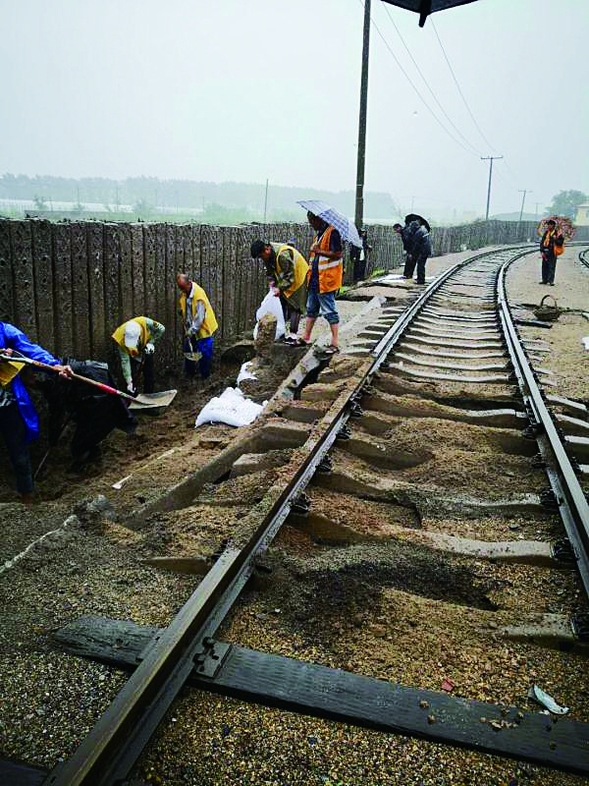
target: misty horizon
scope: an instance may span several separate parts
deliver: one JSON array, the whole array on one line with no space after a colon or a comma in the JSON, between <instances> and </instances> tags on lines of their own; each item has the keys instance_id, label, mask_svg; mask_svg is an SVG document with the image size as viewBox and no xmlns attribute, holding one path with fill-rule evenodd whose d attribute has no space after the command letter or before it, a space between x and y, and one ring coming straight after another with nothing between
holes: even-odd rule
<instances>
[{"instance_id":1,"label":"misty horizon","mask_svg":"<svg viewBox=\"0 0 589 786\"><path fill-rule=\"evenodd\" d=\"M185 180L163 180L146 176L119 180L98 177L77 179L38 175L32 178L6 173L0 177L0 212L12 209L37 215L39 210L51 212L106 213L138 213L138 202L152 212L173 215L177 213L200 217L212 206L242 211L242 220L261 220L266 207L268 217L304 222L306 216L296 201L305 198L319 198L330 203L352 218L354 210L355 192L351 190L332 192L304 187L269 184L266 200L266 183L246 183L230 182L220 183ZM441 210L433 206L395 203L390 194L366 191L365 196L365 220L370 223L390 223L402 219L406 213L423 208L433 222L448 224L453 222L466 223L484 218L473 211ZM538 215L525 210L522 220L534 220ZM490 218L509 220L508 214L491 214ZM540 213L547 212L549 206L542 206ZM514 220L520 217L516 210Z\"/></svg>"},{"instance_id":2,"label":"misty horizon","mask_svg":"<svg viewBox=\"0 0 589 786\"><path fill-rule=\"evenodd\" d=\"M0 148L0 171L78 179L100 177L120 182L142 176L168 181L234 184L285 189L339 194L355 190L363 7L359 0L299 0L286 8L264 0L253 0L245 7L237 0L209 4L199 0L131 0L124 4L110 0L91 7L72 0L25 0L0 6L0 19L6 33L0 56L6 79L2 105L3 144ZM415 14L375 1L372 8L365 194L387 194L396 206L439 213L485 215L489 156L504 156L494 162L490 215L519 212L525 190L525 213L541 212L562 189L589 191L589 164L584 154L588 111L582 99L589 75L584 53L589 4L565 0L558 5L557 25L551 27L549 48L544 43L547 20L554 18L554 0L481 0L431 16L420 30ZM317 58L317 31L327 31L337 56ZM453 74L467 103L462 102Z\"/></svg>"}]
</instances>

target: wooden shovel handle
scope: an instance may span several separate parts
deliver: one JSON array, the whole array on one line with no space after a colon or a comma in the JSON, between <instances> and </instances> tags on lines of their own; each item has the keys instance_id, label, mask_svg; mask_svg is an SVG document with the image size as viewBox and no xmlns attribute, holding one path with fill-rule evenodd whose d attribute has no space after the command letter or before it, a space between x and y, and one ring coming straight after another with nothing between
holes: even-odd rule
<instances>
[{"instance_id":1,"label":"wooden shovel handle","mask_svg":"<svg viewBox=\"0 0 589 786\"><path fill-rule=\"evenodd\" d=\"M91 385L106 393L118 396L130 402L135 402L135 398L130 395L110 386L81 375L72 372L68 376L72 379ZM7 360L15 362L22 363L36 367L48 372L60 373L58 368L42 362L25 357L13 355L5 355L0 350L0 360Z\"/></svg>"}]
</instances>

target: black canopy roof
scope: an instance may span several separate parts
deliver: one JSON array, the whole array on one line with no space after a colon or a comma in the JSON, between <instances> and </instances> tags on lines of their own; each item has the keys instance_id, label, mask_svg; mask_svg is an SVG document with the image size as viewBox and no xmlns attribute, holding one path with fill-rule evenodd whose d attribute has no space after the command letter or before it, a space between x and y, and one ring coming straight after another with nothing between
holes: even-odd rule
<instances>
[{"instance_id":1,"label":"black canopy roof","mask_svg":"<svg viewBox=\"0 0 589 786\"><path fill-rule=\"evenodd\" d=\"M450 8L476 1L477 0L382 0L399 7L419 13L420 17L418 25L422 28L428 15L437 11L446 10Z\"/></svg>"}]
</instances>

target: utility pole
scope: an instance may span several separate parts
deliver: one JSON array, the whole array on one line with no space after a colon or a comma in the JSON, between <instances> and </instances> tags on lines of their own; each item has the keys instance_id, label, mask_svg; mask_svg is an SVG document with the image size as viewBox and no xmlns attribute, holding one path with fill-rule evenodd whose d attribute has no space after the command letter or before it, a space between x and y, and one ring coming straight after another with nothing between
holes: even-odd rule
<instances>
[{"instance_id":1,"label":"utility pole","mask_svg":"<svg viewBox=\"0 0 589 786\"><path fill-rule=\"evenodd\" d=\"M355 214L355 223L359 230L363 222L363 213L364 201L363 197L365 166L366 132L367 104L369 51L371 13L371 0L364 0L364 16L362 62L359 119L357 162L357 174Z\"/></svg>"},{"instance_id":2,"label":"utility pole","mask_svg":"<svg viewBox=\"0 0 589 786\"><path fill-rule=\"evenodd\" d=\"M535 220L537 223L538 215L538 208L541 203L537 202L535 204Z\"/></svg>"},{"instance_id":3,"label":"utility pole","mask_svg":"<svg viewBox=\"0 0 589 786\"><path fill-rule=\"evenodd\" d=\"M267 210L268 189L268 178L266 181L265 193L264 210L264 216L263 221L264 225L266 224Z\"/></svg>"},{"instance_id":4,"label":"utility pole","mask_svg":"<svg viewBox=\"0 0 589 786\"><path fill-rule=\"evenodd\" d=\"M481 157L481 160L489 160L490 162L489 174L488 187L487 199L485 220L488 221L489 214L490 196L491 190L492 174L493 160L498 159L502 159L503 156L490 156L486 157Z\"/></svg>"},{"instance_id":5,"label":"utility pole","mask_svg":"<svg viewBox=\"0 0 589 786\"><path fill-rule=\"evenodd\" d=\"M521 223L523 214L526 195L528 192L532 194L532 191L526 190L519 190L520 193L523 193L522 201L519 218L519 222Z\"/></svg>"}]
</instances>

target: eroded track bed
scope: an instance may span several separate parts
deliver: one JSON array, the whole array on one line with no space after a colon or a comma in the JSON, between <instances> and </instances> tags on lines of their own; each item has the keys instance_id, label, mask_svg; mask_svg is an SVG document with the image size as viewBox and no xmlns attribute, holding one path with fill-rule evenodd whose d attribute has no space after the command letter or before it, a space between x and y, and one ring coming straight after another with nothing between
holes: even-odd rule
<instances>
[{"instance_id":1,"label":"eroded track bed","mask_svg":"<svg viewBox=\"0 0 589 786\"><path fill-rule=\"evenodd\" d=\"M254 550L250 579L233 610L214 636L232 645L412 687L423 692L423 727L418 736L434 736L446 723L427 692L490 704L469 717L470 740L504 740L520 724L501 707L518 706L526 722L540 709L526 698L534 682L571 709L568 717L587 723L586 647L567 627L571 617L586 610L584 592L573 564L556 560L551 543L565 535L557 508L550 504L547 475L534 459L539 450L518 390L497 314L495 273L510 251L489 259L482 257L446 281L374 369L375 348L406 311L394 305L359 332L356 344L302 389L300 401L278 396L260 427L216 465L216 475L191 480L138 513L131 524L140 538L142 518L152 529L142 548L158 567L186 571L192 580L252 543L264 517L273 512L309 455L322 459L304 483L309 501L293 498L280 526ZM338 724L190 691L181 697L136 770L137 776L165 783L338 783L496 783L513 776L517 783L565 784L578 782L573 776L499 758ZM538 377L550 382L543 345L533 340L527 346ZM317 453L328 425L337 426L327 463ZM546 743L545 755L555 767L560 740ZM568 721L544 721L555 729Z\"/></svg>"}]
</instances>

